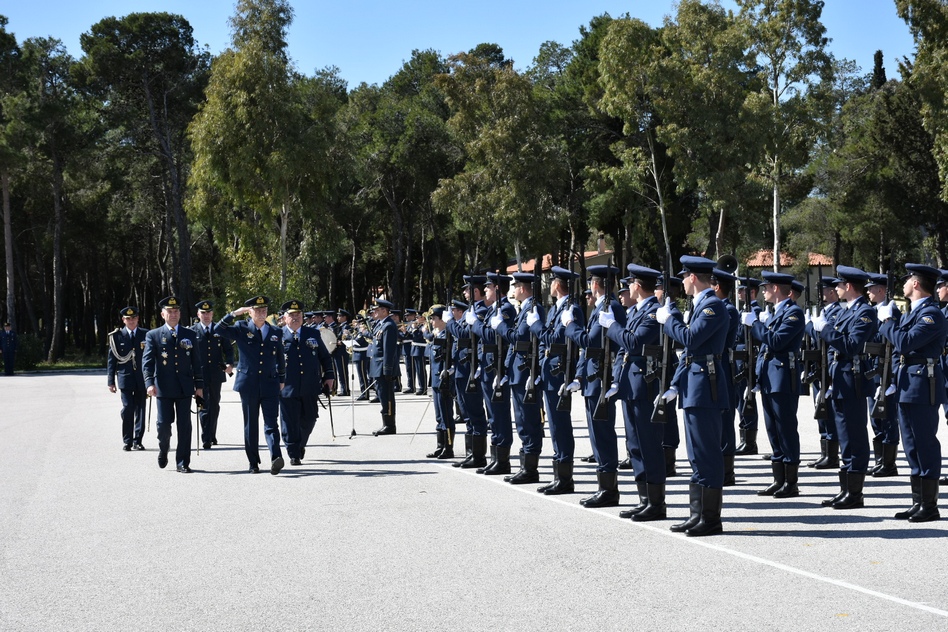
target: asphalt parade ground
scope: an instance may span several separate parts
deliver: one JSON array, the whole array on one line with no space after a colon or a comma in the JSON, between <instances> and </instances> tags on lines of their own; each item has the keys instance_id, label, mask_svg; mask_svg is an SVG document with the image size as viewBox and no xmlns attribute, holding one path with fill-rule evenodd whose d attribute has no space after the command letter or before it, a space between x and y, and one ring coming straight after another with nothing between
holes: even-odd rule
<instances>
[{"instance_id":1,"label":"asphalt parade ground","mask_svg":"<svg viewBox=\"0 0 948 632\"><path fill-rule=\"evenodd\" d=\"M948 630L948 508L943 521L915 525L891 517L910 504L907 464L900 457L898 477L866 480L866 508L843 512L819 506L837 491L837 472L801 468L801 497L780 501L754 493L770 483L770 465L758 457L737 457L737 485L724 490L724 535L692 539L667 529L687 515L687 476L668 479L668 520L648 523L620 519L617 514L637 501L630 472L620 472L621 507L589 510L577 503L596 488L594 464L576 463L577 494L545 498L531 485L517 487L424 457L434 446L434 415L426 396L397 395L398 436L371 437L380 422L378 405L333 399L334 440L326 410L322 412L302 466L288 466L277 476L247 473L238 396L225 385L217 447L192 455L191 475L158 468L155 417L141 453L122 451L119 396L108 393L104 372L0 377L0 631L67 630L479 630ZM799 416L805 461L818 452L818 438L808 400L803 399ZM573 414L578 456L591 453L580 398L575 396ZM542 481L551 480L548 439L541 463ZM678 451L678 471L689 472L684 445ZM411 435L424 413L419 434Z\"/></svg>"}]
</instances>

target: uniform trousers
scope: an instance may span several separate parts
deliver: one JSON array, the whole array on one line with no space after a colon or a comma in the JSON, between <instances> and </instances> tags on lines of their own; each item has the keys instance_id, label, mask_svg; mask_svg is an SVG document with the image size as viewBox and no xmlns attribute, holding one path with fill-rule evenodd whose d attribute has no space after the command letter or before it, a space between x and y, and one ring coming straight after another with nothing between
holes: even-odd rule
<instances>
[{"instance_id":1,"label":"uniform trousers","mask_svg":"<svg viewBox=\"0 0 948 632\"><path fill-rule=\"evenodd\" d=\"M172 427L176 425L178 437L175 455L176 465L180 467L189 466L190 460L190 445L192 430L192 425L190 417L190 406L191 398L171 398L157 397L157 428L159 451L166 453L170 450L170 439L172 435Z\"/></svg>"},{"instance_id":2,"label":"uniform trousers","mask_svg":"<svg viewBox=\"0 0 948 632\"><path fill-rule=\"evenodd\" d=\"M904 451L911 470L910 475L928 479L938 480L942 476L940 443L936 435L938 427L938 407L922 404L907 404L899 403L898 408L898 414L902 435Z\"/></svg>"},{"instance_id":3,"label":"uniform trousers","mask_svg":"<svg viewBox=\"0 0 948 632\"><path fill-rule=\"evenodd\" d=\"M550 434L554 452L553 457L554 461L573 463L575 451L575 439L573 433L570 411L558 411L557 407L560 397L557 389L555 390L543 389L543 397L547 418L550 428Z\"/></svg>"},{"instance_id":4,"label":"uniform trousers","mask_svg":"<svg viewBox=\"0 0 948 632\"><path fill-rule=\"evenodd\" d=\"M720 446L721 432L721 412L719 408L683 407L685 437L687 452L693 468L692 483L710 488L723 489L724 477L724 461Z\"/></svg>"},{"instance_id":5,"label":"uniform trousers","mask_svg":"<svg viewBox=\"0 0 948 632\"><path fill-rule=\"evenodd\" d=\"M764 421L770 443L773 450L771 460L775 462L781 462L793 464L800 462L800 445L797 416L799 396L792 393L781 393L766 393L761 396L761 404L764 414Z\"/></svg>"},{"instance_id":6,"label":"uniform trousers","mask_svg":"<svg viewBox=\"0 0 948 632\"><path fill-rule=\"evenodd\" d=\"M540 409L541 390L538 386L534 392L537 398L532 404L524 401L526 394L526 384L514 384L509 387L513 402L514 417L524 453L529 454L540 454L542 450L543 434L543 427Z\"/></svg>"}]
</instances>

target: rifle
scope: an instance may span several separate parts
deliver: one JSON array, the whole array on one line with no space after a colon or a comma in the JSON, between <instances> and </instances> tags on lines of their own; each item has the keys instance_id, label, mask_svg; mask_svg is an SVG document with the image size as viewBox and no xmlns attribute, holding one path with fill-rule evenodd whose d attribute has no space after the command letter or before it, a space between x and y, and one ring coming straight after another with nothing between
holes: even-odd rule
<instances>
[{"instance_id":1,"label":"rifle","mask_svg":"<svg viewBox=\"0 0 948 632\"><path fill-rule=\"evenodd\" d=\"M816 380L816 373L817 369L813 365L818 362L819 352L816 341L810 333L805 331L804 336L804 341L802 353L802 360L804 364L804 376L802 382L801 395L810 395L810 385ZM804 299L804 310L806 315L811 315L812 309L812 301L810 297L810 292L811 288L808 273Z\"/></svg>"},{"instance_id":2,"label":"rifle","mask_svg":"<svg viewBox=\"0 0 948 632\"><path fill-rule=\"evenodd\" d=\"M815 406L814 419L819 420L825 420L829 418L829 413L826 399L827 391L829 386L828 357L828 344L820 338L819 341L820 347L819 366L820 376L820 388ZM818 306L819 314L822 315L825 307L823 295L823 288L821 287L818 298ZM822 266L818 265L818 274L822 283Z\"/></svg>"},{"instance_id":3,"label":"rifle","mask_svg":"<svg viewBox=\"0 0 948 632\"><path fill-rule=\"evenodd\" d=\"M875 395L870 413L871 419L884 420L888 415L887 399L885 394L891 380L893 345L887 338L884 343L884 350L880 357L882 364L881 370L880 385ZM887 273L886 298L886 304L890 304L893 299L894 291L893 258L890 250L889 267Z\"/></svg>"},{"instance_id":4,"label":"rifle","mask_svg":"<svg viewBox=\"0 0 948 632\"><path fill-rule=\"evenodd\" d=\"M671 370L674 360L674 346L671 337L667 335L662 325L660 336L660 346L658 363L660 367L660 380L658 392L653 405L653 411L650 419L651 423L667 423L669 415L664 397L664 393L669 389L671 380L673 376ZM669 306L671 293L670 272L672 262L669 253L662 275L663 290L665 297L665 306ZM655 357L655 349L648 345L643 351L651 359ZM654 380L656 371L647 373L645 380L650 382Z\"/></svg>"},{"instance_id":5,"label":"rifle","mask_svg":"<svg viewBox=\"0 0 948 632\"><path fill-rule=\"evenodd\" d=\"M754 327L745 325L745 340L746 358L745 369L747 377L747 385L744 398L744 414L754 415L757 409L755 388L757 387L756 362L757 356L752 332ZM750 293L750 283L748 282L745 289L744 311L748 314L752 312Z\"/></svg>"},{"instance_id":6,"label":"rifle","mask_svg":"<svg viewBox=\"0 0 948 632\"><path fill-rule=\"evenodd\" d=\"M602 356L600 360L597 375L600 381L600 395L593 412L592 419L596 421L608 421L608 401L605 396L607 380L611 380L612 370L611 339L607 336L605 328L601 328L601 340ZM612 304L613 275L612 270L612 257L610 256L605 284L605 297L603 303L604 307L611 310Z\"/></svg>"},{"instance_id":7,"label":"rifle","mask_svg":"<svg viewBox=\"0 0 948 632\"><path fill-rule=\"evenodd\" d=\"M564 380L559 392L559 398L557 404L557 411L563 412L571 410L572 402L571 397L573 393L567 389L568 385L573 381L575 374L573 364L573 358L575 351L575 346L571 338L567 336L565 341L566 351L561 361L563 368ZM564 307L565 310L572 310L578 289L578 284L577 277L571 276L570 284L571 284L570 292ZM570 254L570 270L572 276L574 274L573 257L573 253Z\"/></svg>"},{"instance_id":8,"label":"rifle","mask_svg":"<svg viewBox=\"0 0 948 632\"><path fill-rule=\"evenodd\" d=\"M470 360L470 372L465 389L465 393L476 393L478 389L477 380L477 374L479 373L478 358L478 351L476 337L474 331L473 326L469 326ZM469 309L474 313L474 297L473 284L472 282L471 293L471 303Z\"/></svg>"},{"instance_id":9,"label":"rifle","mask_svg":"<svg viewBox=\"0 0 948 632\"><path fill-rule=\"evenodd\" d=\"M491 397L491 401L495 403L502 402L504 398L504 393L503 386L506 379L506 361L503 343L503 338L498 332L494 331L494 338L496 347L495 358L495 376L494 385ZM500 315L503 319L502 310L502 304L498 286L495 286L495 299L494 306L496 315Z\"/></svg>"},{"instance_id":10,"label":"rifle","mask_svg":"<svg viewBox=\"0 0 948 632\"><path fill-rule=\"evenodd\" d=\"M539 338L531 333L531 343L529 363L529 373L528 382L525 388L524 403L532 404L537 402L536 382L540 371L539 360ZM534 270L533 293L533 308L539 313L537 306L539 305L541 288L540 279L540 273L536 264ZM535 261L540 261L538 257Z\"/></svg>"}]
</instances>

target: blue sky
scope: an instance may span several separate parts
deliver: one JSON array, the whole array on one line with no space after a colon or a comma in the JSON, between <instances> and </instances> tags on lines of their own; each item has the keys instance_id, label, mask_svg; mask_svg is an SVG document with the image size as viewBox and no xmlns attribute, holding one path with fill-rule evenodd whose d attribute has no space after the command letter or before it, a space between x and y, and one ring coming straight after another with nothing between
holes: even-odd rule
<instances>
[{"instance_id":1,"label":"blue sky","mask_svg":"<svg viewBox=\"0 0 948 632\"><path fill-rule=\"evenodd\" d=\"M474 3L445 0L291 0L296 15L289 35L289 52L300 70L308 75L325 66L337 66L351 88L362 82L381 83L394 74L415 49L433 48L446 56L488 42L499 44L520 70L529 66L540 45L549 39L568 46L593 16L607 12L615 17L627 12L655 26L675 10L673 0L628 0L624 2L581 0L480 0ZM80 57L79 36L101 18L143 11L164 11L182 14L193 26L196 39L214 54L229 46L230 33L227 21L236 3L232 0L5 0L0 6L0 13L11 19L7 27L21 41L32 36L51 36L61 39L72 56ZM868 73L875 50L883 49L888 77L898 77L896 59L913 56L914 46L906 25L897 17L893 0L826 0L823 17L834 55L854 60ZM724 0L723 5L733 7L732 1Z\"/></svg>"}]
</instances>

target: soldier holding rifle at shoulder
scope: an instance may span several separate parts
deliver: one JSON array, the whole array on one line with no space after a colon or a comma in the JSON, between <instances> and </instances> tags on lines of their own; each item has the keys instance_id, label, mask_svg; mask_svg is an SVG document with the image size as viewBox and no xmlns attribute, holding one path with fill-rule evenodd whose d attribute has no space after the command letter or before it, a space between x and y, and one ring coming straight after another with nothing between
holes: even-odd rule
<instances>
[{"instance_id":1,"label":"soldier holding rifle at shoulder","mask_svg":"<svg viewBox=\"0 0 948 632\"><path fill-rule=\"evenodd\" d=\"M738 329L735 345L735 388L737 392L737 411L739 419L739 428L740 442L735 451L735 455L758 455L758 411L755 401L748 405L748 396L746 392L748 387L746 359L748 355L748 344L755 345L755 341L748 342L746 334L747 328L741 325ZM757 300L760 280L747 277L740 277L738 288L739 298L744 311L752 311L756 317L762 312Z\"/></svg>"},{"instance_id":2,"label":"soldier holding rifle at shoulder","mask_svg":"<svg viewBox=\"0 0 948 632\"><path fill-rule=\"evenodd\" d=\"M882 336L878 330L872 341L873 345L867 345L866 350L871 359L872 393L867 394L867 402L870 413L869 420L874 434L872 442L875 464L869 472L874 477L898 476L896 461L900 437L897 414L897 403L893 384L892 357L892 347ZM868 273L870 278L866 285L866 289L870 305L878 307L892 300L894 280L890 270L889 274ZM893 317L900 315L898 307L893 304Z\"/></svg>"},{"instance_id":3,"label":"soldier holding rifle at shoulder","mask_svg":"<svg viewBox=\"0 0 948 632\"><path fill-rule=\"evenodd\" d=\"M466 459L452 465L464 469L481 468L486 466L488 420L484 407L483 395L479 385L480 373L478 356L477 339L472 327L467 320L476 319L476 312L486 310L483 303L486 277L481 275L464 276L465 285L462 289L469 298L470 305L457 300L452 303L452 318L447 324L447 330L455 340L456 354L454 359L455 371L455 389L462 415L467 425L465 437Z\"/></svg>"}]
</instances>

